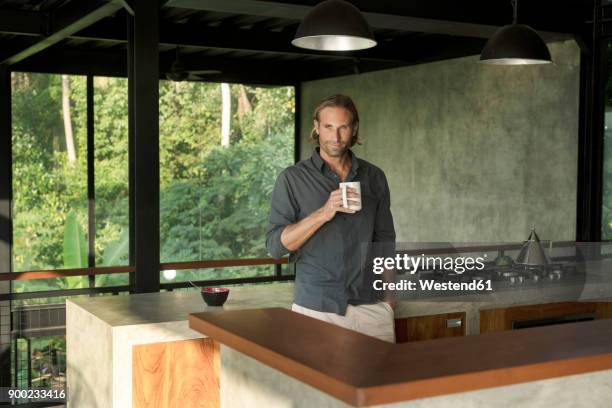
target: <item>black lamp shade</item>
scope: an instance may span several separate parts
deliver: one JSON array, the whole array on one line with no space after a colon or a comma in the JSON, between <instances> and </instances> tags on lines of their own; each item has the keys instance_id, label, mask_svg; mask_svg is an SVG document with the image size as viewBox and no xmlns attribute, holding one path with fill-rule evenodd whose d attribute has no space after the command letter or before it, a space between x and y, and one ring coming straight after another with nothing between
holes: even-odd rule
<instances>
[{"instance_id":1,"label":"black lamp shade","mask_svg":"<svg viewBox=\"0 0 612 408\"><path fill-rule=\"evenodd\" d=\"M328 51L348 51L365 49L373 47L377 44L368 24L358 9L353 5L343 0L325 0L313 8L306 16L298 28L292 44L301 48Z\"/></svg>"},{"instance_id":2,"label":"black lamp shade","mask_svg":"<svg viewBox=\"0 0 612 408\"><path fill-rule=\"evenodd\" d=\"M485 45L480 58L480 63L499 65L519 65L542 64L551 63L552 61L550 53L545 43L535 30L526 25L520 24L513 24L504 26L494 33Z\"/></svg>"}]
</instances>

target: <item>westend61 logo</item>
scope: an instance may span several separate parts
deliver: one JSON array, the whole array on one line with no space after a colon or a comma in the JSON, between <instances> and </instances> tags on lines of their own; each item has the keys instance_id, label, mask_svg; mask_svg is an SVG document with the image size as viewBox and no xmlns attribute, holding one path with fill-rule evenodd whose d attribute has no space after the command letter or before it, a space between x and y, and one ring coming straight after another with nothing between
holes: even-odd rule
<instances>
[{"instance_id":1,"label":"westend61 logo","mask_svg":"<svg viewBox=\"0 0 612 408\"><path fill-rule=\"evenodd\" d=\"M419 256L410 256L406 254L402 255L398 254L394 257L375 257L373 260L373 272L376 274L381 274L386 270L406 271L413 274L420 269L435 269L452 270L458 274L462 274L466 271L482 270L485 268L484 261L487 256L485 253L482 257L439 257L426 256L422 254Z\"/></svg>"}]
</instances>

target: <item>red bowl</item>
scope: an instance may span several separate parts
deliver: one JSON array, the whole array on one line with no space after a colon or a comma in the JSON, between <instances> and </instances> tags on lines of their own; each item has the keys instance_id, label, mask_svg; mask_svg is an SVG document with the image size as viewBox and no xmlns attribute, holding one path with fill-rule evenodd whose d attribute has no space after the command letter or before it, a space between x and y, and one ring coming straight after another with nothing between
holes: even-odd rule
<instances>
[{"instance_id":1,"label":"red bowl","mask_svg":"<svg viewBox=\"0 0 612 408\"><path fill-rule=\"evenodd\" d=\"M208 306L222 306L228 298L229 292L229 288L210 287L206 287L201 289L201 294L203 299Z\"/></svg>"}]
</instances>

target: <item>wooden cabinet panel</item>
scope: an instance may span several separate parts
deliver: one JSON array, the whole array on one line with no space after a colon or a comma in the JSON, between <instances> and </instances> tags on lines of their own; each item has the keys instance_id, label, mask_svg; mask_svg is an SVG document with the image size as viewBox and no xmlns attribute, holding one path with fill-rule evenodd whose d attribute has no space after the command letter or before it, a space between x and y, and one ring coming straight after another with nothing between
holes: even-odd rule
<instances>
[{"instance_id":1,"label":"wooden cabinet panel","mask_svg":"<svg viewBox=\"0 0 612 408\"><path fill-rule=\"evenodd\" d=\"M508 330L512 330L514 321L521 321L543 319L567 316L577 316L593 314L599 319L612 317L612 302L563 302L557 303L534 305L525 305L503 308L480 310L480 333L496 332Z\"/></svg>"},{"instance_id":2,"label":"wooden cabinet panel","mask_svg":"<svg viewBox=\"0 0 612 408\"><path fill-rule=\"evenodd\" d=\"M612 302L598 302L597 305L597 311L596 311L598 319L603 319L612 318Z\"/></svg>"},{"instance_id":3,"label":"wooden cabinet panel","mask_svg":"<svg viewBox=\"0 0 612 408\"><path fill-rule=\"evenodd\" d=\"M448 337L465 336L465 312L452 313L424 316L395 319L396 341L398 343L426 340ZM461 319L461 325L457 327L447 327L447 322L452 319Z\"/></svg>"},{"instance_id":4,"label":"wooden cabinet panel","mask_svg":"<svg viewBox=\"0 0 612 408\"><path fill-rule=\"evenodd\" d=\"M491 332L503 331L512 329L511 320L508 320L506 315L507 313L507 308L500 308L496 309L480 310L480 327L479 332L480 334L484 333Z\"/></svg>"},{"instance_id":5,"label":"wooden cabinet panel","mask_svg":"<svg viewBox=\"0 0 612 408\"><path fill-rule=\"evenodd\" d=\"M220 406L220 390L219 386L220 356L218 344L209 339L194 339L189 340L139 345L133 347L132 370L132 399L134 408L145 407L170 407L185 408L189 407L216 408Z\"/></svg>"}]
</instances>

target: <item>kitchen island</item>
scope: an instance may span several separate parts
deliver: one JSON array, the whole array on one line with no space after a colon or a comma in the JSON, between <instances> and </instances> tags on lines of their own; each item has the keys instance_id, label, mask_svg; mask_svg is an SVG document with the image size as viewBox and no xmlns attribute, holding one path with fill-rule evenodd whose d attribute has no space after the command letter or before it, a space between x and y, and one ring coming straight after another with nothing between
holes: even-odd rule
<instances>
[{"instance_id":1,"label":"kitchen island","mask_svg":"<svg viewBox=\"0 0 612 408\"><path fill-rule=\"evenodd\" d=\"M205 330L195 330L189 327L188 314L215 311L220 313L274 308L289 309L293 299L293 283L276 283L232 288L228 302L221 308L209 308L203 302L198 292L194 290L121 296L108 296L67 301L67 361L69 398L68 407L190 406L215 406L227 404L224 396L232 386L224 386L224 367L238 359L226 356L242 354L232 348L211 340ZM495 294L489 302L470 302L441 299L434 301L401 301L396 308L396 320L423 316L459 312L466 316L461 323L461 334L475 335L479 333L481 311L495 307L566 301L560 293L549 292L544 300L539 290ZM608 288L600 285L586 285L583 293L586 299L611 298ZM246 354L242 363L246 369L254 364L264 367ZM434 342L421 342L420 348L430 344L456 339L441 339ZM310 337L312 341L322 345L327 343L326 339ZM464 340L474 339L480 336L468 336ZM449 387L445 392L458 392ZM273 372L278 369L265 366Z\"/></svg>"},{"instance_id":2,"label":"kitchen island","mask_svg":"<svg viewBox=\"0 0 612 408\"><path fill-rule=\"evenodd\" d=\"M154 365L158 362L152 355L168 355L177 353L191 357L207 358L213 351L201 346L201 342L206 336L189 328L188 317L189 313L213 310L241 310L277 307L290 309L293 298L293 283L278 283L231 288L229 299L222 308L207 307L196 290L98 297L66 301L67 375L70 395L68 407L131 407L135 398L134 385L144 399L156 389L157 375L169 375L170 369L151 375L147 360ZM471 309L470 304L458 302L419 302L409 305L400 304L396 315L404 317ZM174 398L199 399L199 391L192 395L181 391ZM208 387L207 383L198 381L194 384L186 380L180 387ZM468 313L475 323L471 328L477 332L477 318L474 313ZM140 373L133 373L134 365L144 365ZM168 390L164 401L171 399L172 390ZM150 377L150 381L143 383L142 378ZM170 343L178 350L168 349ZM203 367L194 366L194 372Z\"/></svg>"},{"instance_id":3,"label":"kitchen island","mask_svg":"<svg viewBox=\"0 0 612 408\"><path fill-rule=\"evenodd\" d=\"M221 407L275 407L279 408L368 406L405 408L462 406L503 407L541 407L546 406L607 407L612 389L612 319L440 340L397 344L389 343L282 309L272 309L199 313L190 315L190 327L210 336L221 344Z\"/></svg>"},{"instance_id":4,"label":"kitchen island","mask_svg":"<svg viewBox=\"0 0 612 408\"><path fill-rule=\"evenodd\" d=\"M207 337L189 328L187 318L189 313L214 309L207 307L196 290L99 297L66 301L67 376L69 393L68 406L77 408L84 407L98 408L109 407L133 407L133 383L134 349L146 355L156 351L154 347L171 344L184 348L181 353L197 356L198 343L193 341ZM234 310L267 307L290 307L293 294L293 284L270 284L233 288L223 310ZM183 392L174 397L197 398ZM169 371L163 370L157 374L166 375ZM149 376L155 380L156 374ZM162 348L159 353L167 351Z\"/></svg>"}]
</instances>

